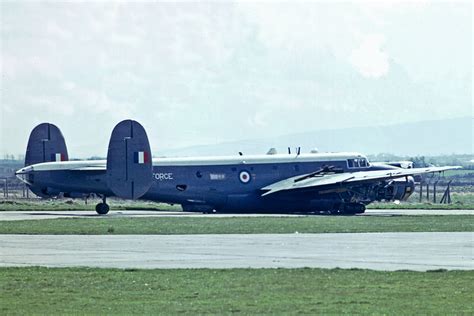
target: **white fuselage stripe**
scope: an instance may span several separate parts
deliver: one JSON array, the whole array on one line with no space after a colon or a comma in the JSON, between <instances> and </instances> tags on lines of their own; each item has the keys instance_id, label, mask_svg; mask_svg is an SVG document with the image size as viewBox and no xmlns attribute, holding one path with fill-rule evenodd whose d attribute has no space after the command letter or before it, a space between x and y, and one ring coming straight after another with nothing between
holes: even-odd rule
<instances>
[{"instance_id":1,"label":"white fuselage stripe","mask_svg":"<svg viewBox=\"0 0 474 316\"><path fill-rule=\"evenodd\" d=\"M281 155L259 155L237 156L223 156L201 157L169 158L153 158L153 166L207 166L230 165L235 165L240 164L244 165L253 164L269 164L290 163L340 161L355 158L365 158L365 156L358 153L326 153L322 154ZM34 171L70 170L76 170L80 169L89 170L106 170L107 160L83 160L81 161L63 161L42 163L33 165ZM139 161L144 161L144 154L139 155Z\"/></svg>"}]
</instances>

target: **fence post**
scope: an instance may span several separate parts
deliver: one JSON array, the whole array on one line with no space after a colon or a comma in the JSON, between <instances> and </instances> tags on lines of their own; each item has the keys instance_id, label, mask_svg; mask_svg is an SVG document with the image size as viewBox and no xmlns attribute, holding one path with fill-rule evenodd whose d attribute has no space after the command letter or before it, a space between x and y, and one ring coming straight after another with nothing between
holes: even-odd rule
<instances>
[{"instance_id":1,"label":"fence post","mask_svg":"<svg viewBox=\"0 0 474 316\"><path fill-rule=\"evenodd\" d=\"M423 182L420 182L419 189L420 190L419 193L419 203L423 202L422 201L423 186Z\"/></svg>"},{"instance_id":2,"label":"fence post","mask_svg":"<svg viewBox=\"0 0 474 316\"><path fill-rule=\"evenodd\" d=\"M450 185L451 181L448 182L447 195L447 200L448 204L451 204L451 200L450 189Z\"/></svg>"},{"instance_id":3,"label":"fence post","mask_svg":"<svg viewBox=\"0 0 474 316\"><path fill-rule=\"evenodd\" d=\"M7 189L6 184L7 186L7 182L6 178L2 179L4 180L3 183L4 181L3 194L3 195L6 200L7 194Z\"/></svg>"}]
</instances>

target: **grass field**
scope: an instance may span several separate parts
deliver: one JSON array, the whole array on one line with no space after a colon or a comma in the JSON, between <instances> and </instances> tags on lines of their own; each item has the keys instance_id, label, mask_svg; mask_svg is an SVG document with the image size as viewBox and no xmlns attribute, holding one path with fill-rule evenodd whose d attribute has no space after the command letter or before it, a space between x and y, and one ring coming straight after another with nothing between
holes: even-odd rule
<instances>
[{"instance_id":1,"label":"grass field","mask_svg":"<svg viewBox=\"0 0 474 316\"><path fill-rule=\"evenodd\" d=\"M88 204L85 204L84 201L78 200L24 200L19 199L15 200L6 200L0 201L0 211L43 211L62 210L66 211L81 210L88 210L95 211L95 205L101 200L90 200ZM129 209L138 210L173 211L181 211L181 205L174 205L144 201L130 201L114 199L108 199L107 202L110 206L111 210L125 210Z\"/></svg>"},{"instance_id":2,"label":"grass field","mask_svg":"<svg viewBox=\"0 0 474 316\"><path fill-rule=\"evenodd\" d=\"M448 170L443 172L444 177L459 176L469 176L474 177L474 170L470 169L458 169L456 170Z\"/></svg>"},{"instance_id":3,"label":"grass field","mask_svg":"<svg viewBox=\"0 0 474 316\"><path fill-rule=\"evenodd\" d=\"M467 203L457 202L450 204L435 204L426 202L424 203L415 203L417 202L409 203L399 203L401 204L376 202L368 205L367 209L416 209L441 210L457 210L461 209L468 210L474 210L474 203Z\"/></svg>"},{"instance_id":4,"label":"grass field","mask_svg":"<svg viewBox=\"0 0 474 316\"><path fill-rule=\"evenodd\" d=\"M24 200L18 199L16 200L0 200L0 211L41 211L62 210L66 211L81 210L95 210L95 205L100 200L90 200L87 205L82 200ZM418 196L416 193L411 196L408 202L404 202L397 204L391 202L385 203L373 203L368 205L368 209L474 209L474 193L470 191L461 193L452 193L452 204L437 204L424 201L418 204ZM159 203L144 201L131 201L115 199L109 199L108 202L110 206L111 210L128 210L126 209L141 210L170 211L181 211L181 205L171 205L163 203ZM438 194L438 200L442 197Z\"/></svg>"},{"instance_id":5,"label":"grass field","mask_svg":"<svg viewBox=\"0 0 474 316\"><path fill-rule=\"evenodd\" d=\"M73 268L0 268L0 315L17 314L118 314L122 315L139 314L185 314L189 315L202 314L366 314L474 314L474 271L392 272L380 272L367 270L283 269L244 269L222 270L199 269L193 270L128 270Z\"/></svg>"},{"instance_id":6,"label":"grass field","mask_svg":"<svg viewBox=\"0 0 474 316\"><path fill-rule=\"evenodd\" d=\"M474 231L474 216L468 215L451 215L441 216L425 215L423 216L372 216L368 217L362 216L339 217L331 216L285 217L228 217L224 218L198 217L112 218L103 217L72 219L56 219L13 221L0 221L0 234L239 234L272 233L332 233L385 232L445 232Z\"/></svg>"}]
</instances>

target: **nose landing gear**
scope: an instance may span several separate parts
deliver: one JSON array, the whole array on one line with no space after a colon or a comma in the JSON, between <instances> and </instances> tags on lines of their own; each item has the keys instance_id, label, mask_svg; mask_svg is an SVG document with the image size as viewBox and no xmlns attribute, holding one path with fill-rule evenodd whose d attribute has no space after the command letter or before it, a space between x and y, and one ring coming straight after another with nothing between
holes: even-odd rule
<instances>
[{"instance_id":1,"label":"nose landing gear","mask_svg":"<svg viewBox=\"0 0 474 316\"><path fill-rule=\"evenodd\" d=\"M98 203L95 208L96 212L100 215L104 215L108 213L110 208L109 209L109 205L106 202L106 198L105 194L102 198L103 203Z\"/></svg>"}]
</instances>

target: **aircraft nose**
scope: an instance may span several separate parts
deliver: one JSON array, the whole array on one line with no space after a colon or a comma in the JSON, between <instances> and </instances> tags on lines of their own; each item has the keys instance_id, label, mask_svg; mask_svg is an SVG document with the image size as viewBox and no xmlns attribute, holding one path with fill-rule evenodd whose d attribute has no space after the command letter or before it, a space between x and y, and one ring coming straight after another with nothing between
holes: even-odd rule
<instances>
[{"instance_id":1,"label":"aircraft nose","mask_svg":"<svg viewBox=\"0 0 474 316\"><path fill-rule=\"evenodd\" d=\"M15 172L15 175L19 176L20 175L24 175L29 173L34 170L32 166L27 166L27 167L20 169Z\"/></svg>"},{"instance_id":2,"label":"aircraft nose","mask_svg":"<svg viewBox=\"0 0 474 316\"><path fill-rule=\"evenodd\" d=\"M31 177L27 176L33 171L34 171L34 168L32 166L29 166L25 167L16 171L15 174L18 179L27 184L30 184L29 178Z\"/></svg>"}]
</instances>

